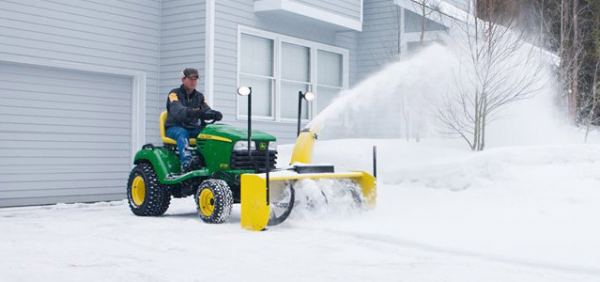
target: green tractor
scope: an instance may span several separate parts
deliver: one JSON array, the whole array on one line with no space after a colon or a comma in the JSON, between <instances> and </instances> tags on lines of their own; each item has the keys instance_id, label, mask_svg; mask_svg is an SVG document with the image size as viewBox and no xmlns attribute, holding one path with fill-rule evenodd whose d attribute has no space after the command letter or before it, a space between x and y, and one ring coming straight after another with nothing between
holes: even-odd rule
<instances>
[{"instance_id":1,"label":"green tractor","mask_svg":"<svg viewBox=\"0 0 600 282\"><path fill-rule=\"evenodd\" d=\"M284 221L290 214L295 202L294 183L302 179L335 178L349 178L362 188L361 198L368 207L375 207L375 178L367 173L358 171L339 173L335 173L332 166L309 165L312 159L312 150L316 135L315 130L307 129L301 133L296 144L291 163L301 164L289 168L276 170L277 154L276 138L269 134L254 130L250 132L224 124L210 124L204 127L198 136L190 139L193 171L182 173L175 140L166 137L164 123L168 112L163 112L160 116L160 127L162 146L147 144L135 155L134 162L135 166L130 174L127 187L129 206L134 214L140 216L160 216L167 211L172 197L178 198L194 196L199 217L206 223L221 223L226 221L231 213L233 204L241 203L241 223L243 228L251 230L264 230L267 225L276 225Z\"/></svg>"}]
</instances>

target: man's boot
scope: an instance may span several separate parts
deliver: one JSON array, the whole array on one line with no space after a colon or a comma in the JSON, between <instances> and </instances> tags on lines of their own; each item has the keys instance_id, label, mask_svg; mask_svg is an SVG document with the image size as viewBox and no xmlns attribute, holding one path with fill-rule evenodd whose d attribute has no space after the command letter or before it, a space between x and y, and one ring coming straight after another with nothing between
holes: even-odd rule
<instances>
[{"instance_id":1,"label":"man's boot","mask_svg":"<svg viewBox=\"0 0 600 282\"><path fill-rule=\"evenodd\" d=\"M194 149L194 148L186 146L184 150L184 155L182 159L181 169L182 173L186 173L189 172L193 170L193 163L191 162L192 156L192 152Z\"/></svg>"},{"instance_id":2,"label":"man's boot","mask_svg":"<svg viewBox=\"0 0 600 282\"><path fill-rule=\"evenodd\" d=\"M184 162L181 166L181 172L184 174L189 172L193 170L192 165L190 161L186 161L188 162Z\"/></svg>"}]
</instances>

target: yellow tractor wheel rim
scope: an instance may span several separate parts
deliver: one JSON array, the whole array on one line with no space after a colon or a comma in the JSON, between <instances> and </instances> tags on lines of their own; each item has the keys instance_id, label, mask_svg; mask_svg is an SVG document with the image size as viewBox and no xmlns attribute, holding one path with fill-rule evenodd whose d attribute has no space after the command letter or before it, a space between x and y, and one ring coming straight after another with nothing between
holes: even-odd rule
<instances>
[{"instance_id":1,"label":"yellow tractor wheel rim","mask_svg":"<svg viewBox=\"0 0 600 282\"><path fill-rule=\"evenodd\" d=\"M145 184L144 180L142 176L136 176L133 181L131 189L132 198L134 202L137 206L139 206L143 204L145 199Z\"/></svg>"},{"instance_id":2,"label":"yellow tractor wheel rim","mask_svg":"<svg viewBox=\"0 0 600 282\"><path fill-rule=\"evenodd\" d=\"M205 216L210 216L214 213L215 207L215 200L214 195L212 191L208 189L204 189L201 193L199 199L198 203L199 203L200 212Z\"/></svg>"}]
</instances>

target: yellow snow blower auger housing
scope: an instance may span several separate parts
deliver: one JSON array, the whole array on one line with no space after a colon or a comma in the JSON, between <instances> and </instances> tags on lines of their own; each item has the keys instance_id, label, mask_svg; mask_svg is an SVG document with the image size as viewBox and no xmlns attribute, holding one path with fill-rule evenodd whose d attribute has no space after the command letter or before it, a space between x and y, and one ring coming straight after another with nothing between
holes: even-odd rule
<instances>
[{"instance_id":1,"label":"yellow snow blower auger housing","mask_svg":"<svg viewBox=\"0 0 600 282\"><path fill-rule=\"evenodd\" d=\"M303 130L298 137L293 152L291 162L294 166L288 169L259 174L242 174L241 179L241 223L243 228L255 231L264 230L267 225L275 225L284 221L290 213L295 201L295 183L304 180L332 179L338 181L344 181L350 184L345 186L350 189L358 187L358 191L354 190L349 190L358 205L364 208L374 209L376 205L376 181L375 177L363 171L334 172L333 165L316 165L312 164L313 149L320 126L315 127ZM281 214L276 214L275 209L282 209ZM341 189L345 189L342 184ZM283 194L284 200L281 200Z\"/></svg>"}]
</instances>

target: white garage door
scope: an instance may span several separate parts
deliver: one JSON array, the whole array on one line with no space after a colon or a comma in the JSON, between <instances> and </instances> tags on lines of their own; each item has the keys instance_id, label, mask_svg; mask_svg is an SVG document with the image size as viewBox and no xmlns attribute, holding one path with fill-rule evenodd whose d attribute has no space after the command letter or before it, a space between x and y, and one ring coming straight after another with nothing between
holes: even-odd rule
<instances>
[{"instance_id":1,"label":"white garage door","mask_svg":"<svg viewBox=\"0 0 600 282\"><path fill-rule=\"evenodd\" d=\"M131 121L132 79L128 77L0 62L0 207L58 203L63 202L82 202L123 199L131 160Z\"/></svg>"}]
</instances>

